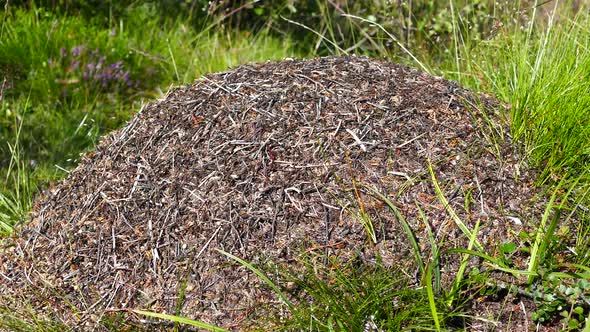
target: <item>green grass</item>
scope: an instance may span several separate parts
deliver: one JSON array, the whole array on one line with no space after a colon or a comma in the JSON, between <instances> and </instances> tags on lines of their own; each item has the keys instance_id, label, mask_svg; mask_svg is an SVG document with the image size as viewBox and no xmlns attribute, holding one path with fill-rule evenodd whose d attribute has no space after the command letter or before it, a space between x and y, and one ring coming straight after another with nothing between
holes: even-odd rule
<instances>
[{"instance_id":1,"label":"green grass","mask_svg":"<svg viewBox=\"0 0 590 332\"><path fill-rule=\"evenodd\" d=\"M478 45L461 56L465 59L463 63L459 63L459 73L464 66L469 70L458 78L466 84L480 89L484 88L512 105L510 116L514 139L523 143L532 164L542 169L541 182L552 178L557 181L563 177L576 177L588 172L590 165L590 90L588 73L590 69L590 17L586 14L580 13L577 17L562 19L557 24L552 18L546 27L540 27L532 24L525 31L517 27L512 30L502 31L495 39ZM582 181L588 182L588 175Z\"/></svg>"},{"instance_id":2,"label":"green grass","mask_svg":"<svg viewBox=\"0 0 590 332\"><path fill-rule=\"evenodd\" d=\"M14 86L0 93L0 233L9 233L15 223L25 221L37 189L67 175L67 170L75 166L79 153L92 147L101 135L121 126L139 107L141 101L158 97L172 85L188 83L207 72L219 71L246 62L280 58L298 55L359 53L401 61L454 80L475 90L492 94L512 106L505 116L511 120L511 136L530 167L539 171L538 185L544 189L547 205L536 213L537 232L519 235L519 243L509 243L497 253L484 253L477 239L477 229L469 230L452 210L446 212L471 241L468 247L439 252L440 245L430 236L428 251L420 251L408 222L398 216L420 268L421 284L413 287L401 272L377 266L352 266L330 259L328 265L319 262L327 257L302 257L303 273L286 268L267 270L229 256L258 275L282 300L290 316L267 321L275 329L300 329L324 331L359 330L371 322L386 330L413 329L443 330L464 317L461 304L475 296L465 290L476 289L494 292L492 279L462 264L451 289L442 289L438 261L442 255L478 256L487 268L527 278L525 285L509 285L509 289L538 303L533 317L538 322L561 318L564 330L584 329L584 318L590 316L585 300L590 294L590 212L590 15L582 10L578 15L545 16L540 7L511 8L485 1L475 1L473 6L459 0L442 9L427 0L413 12L399 12L410 18L397 25L387 20L387 8L375 5L373 16L343 8L333 17L331 1L317 1L321 19L317 26L306 26L308 44L298 44L298 54L290 37L277 37L269 31L236 31L213 25L196 32L186 20L163 19L149 6L130 7L128 14L104 28L104 23L37 9L26 11L10 8L4 12L0 36L0 70L7 72ZM0 326L11 326L23 330L51 329L50 324L28 317L15 318L2 311ZM121 67L113 71L92 73L112 76L104 86L100 78L84 78L84 69L102 60L102 66ZM528 253L527 270L514 270L506 263L515 249ZM371 222L361 208L358 213L370 239L374 238ZM159 316L180 323L204 326L184 318ZM549 6L567 6L567 2L552 1ZM438 189L437 198L444 204L446 199ZM393 214L396 205L388 202ZM285 285L295 285L295 291ZM576 219L577 225L567 224Z\"/></svg>"},{"instance_id":3,"label":"green grass","mask_svg":"<svg viewBox=\"0 0 590 332\"><path fill-rule=\"evenodd\" d=\"M16 313L12 310L6 307L0 306L0 328L9 331L30 331L57 332L69 329L63 323L51 320L45 317L38 317L33 309L31 309Z\"/></svg>"},{"instance_id":4,"label":"green grass","mask_svg":"<svg viewBox=\"0 0 590 332\"><path fill-rule=\"evenodd\" d=\"M433 296L432 288L414 285L408 276L395 268L385 268L379 264L372 266L359 264L354 259L346 264L335 258L328 258L322 255L306 254L298 258L297 269L271 263L263 267L256 267L230 254L224 253L230 259L247 268L260 277L262 281L272 288L285 305L285 308L269 308L270 313L286 309L288 313L278 320L271 319L259 328L263 330L352 331L361 331L369 327L386 331L415 330L428 330L435 326L449 327L462 319L460 313L445 305L444 298ZM284 285L291 285L288 289L271 280L266 274L273 274ZM296 303L288 299L295 298ZM256 326L262 322L255 322Z\"/></svg>"}]
</instances>

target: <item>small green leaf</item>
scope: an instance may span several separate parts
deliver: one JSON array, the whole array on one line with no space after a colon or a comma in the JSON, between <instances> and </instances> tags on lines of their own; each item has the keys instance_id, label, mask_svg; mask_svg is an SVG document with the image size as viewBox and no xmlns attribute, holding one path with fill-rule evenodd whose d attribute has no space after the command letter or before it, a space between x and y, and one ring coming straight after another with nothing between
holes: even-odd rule
<instances>
[{"instance_id":1,"label":"small green leaf","mask_svg":"<svg viewBox=\"0 0 590 332\"><path fill-rule=\"evenodd\" d=\"M543 297L544 300L548 302L552 302L556 300L556 298L554 294L545 294Z\"/></svg>"},{"instance_id":2,"label":"small green leaf","mask_svg":"<svg viewBox=\"0 0 590 332\"><path fill-rule=\"evenodd\" d=\"M568 321L568 326L570 329L571 330L577 330L580 326L578 319L572 318Z\"/></svg>"},{"instance_id":3,"label":"small green leaf","mask_svg":"<svg viewBox=\"0 0 590 332\"><path fill-rule=\"evenodd\" d=\"M565 294L569 296L570 295L578 293L578 289L574 287L568 287L565 292Z\"/></svg>"},{"instance_id":4,"label":"small green leaf","mask_svg":"<svg viewBox=\"0 0 590 332\"><path fill-rule=\"evenodd\" d=\"M516 244L512 243L505 243L500 246L501 253L502 252L505 254L510 254L516 251Z\"/></svg>"}]
</instances>

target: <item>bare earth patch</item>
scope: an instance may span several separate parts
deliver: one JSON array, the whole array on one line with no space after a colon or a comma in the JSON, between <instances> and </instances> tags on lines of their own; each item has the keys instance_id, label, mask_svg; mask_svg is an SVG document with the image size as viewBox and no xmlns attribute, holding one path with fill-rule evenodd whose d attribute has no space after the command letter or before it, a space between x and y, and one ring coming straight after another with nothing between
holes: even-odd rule
<instances>
[{"instance_id":1,"label":"bare earth patch","mask_svg":"<svg viewBox=\"0 0 590 332\"><path fill-rule=\"evenodd\" d=\"M192 85L174 89L162 100L148 105L123 128L106 137L61 184L49 189L35 207L31 220L14 239L4 240L0 252L0 296L3 306L18 308L24 300L41 313L77 326L95 326L100 319L121 309L139 308L183 316L237 329L248 321L248 313L259 304L277 300L248 269L238 267L214 249L218 248L254 263L266 259L290 264L303 250L320 250L345 260L358 254L367 264L375 261L364 226L351 214L362 206L373 218L377 250L386 264L395 264L412 273L416 270L409 242L394 214L366 188L374 188L391 199L412 226L425 252L429 251L425 227L419 218L417 205L423 210L438 239L444 239L445 248L466 247L468 242L436 196L429 169L429 162L444 194L461 220L472 230L477 220L482 224L477 240L490 251L527 226L534 197L533 177L513 148L506 122L499 115L503 106L491 98L474 94L450 82L407 67L383 61L354 57L290 60L254 65L244 65L229 71L208 75ZM475 313L494 321L497 331L506 329L505 315L511 315L511 329L531 322L511 304L488 315L485 304L477 304ZM460 257L447 256L443 264L445 282L452 280ZM476 321L467 329L486 330L494 326Z\"/></svg>"}]
</instances>

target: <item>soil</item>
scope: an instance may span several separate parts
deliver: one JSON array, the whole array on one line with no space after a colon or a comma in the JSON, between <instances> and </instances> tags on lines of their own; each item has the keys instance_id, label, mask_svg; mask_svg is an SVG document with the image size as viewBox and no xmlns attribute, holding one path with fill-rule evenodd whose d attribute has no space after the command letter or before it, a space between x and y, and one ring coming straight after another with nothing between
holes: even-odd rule
<instances>
[{"instance_id":1,"label":"soil","mask_svg":"<svg viewBox=\"0 0 590 332\"><path fill-rule=\"evenodd\" d=\"M3 241L0 282L1 305L16 308L26 302L37 311L80 328L101 328L100 318L132 307L176 314L238 330L248 322L248 314L261 303L276 301L276 297L256 276L218 252L218 248L253 263L269 260L295 265L299 252L319 250L343 260L359 257L366 263L374 263L377 251L385 264L416 272L411 245L394 213L374 194L373 189L390 199L412 227L425 255L429 252L427 229L418 212L419 205L435 235L447 248L468 246L468 240L436 194L429 166L452 210L470 230L479 222L478 242L490 252L528 226L535 203L534 173L528 169L512 143L506 118L507 108L492 98L467 91L456 84L402 65L359 57L334 57L309 60L293 60L241 66L229 71L207 75L190 86L174 88L162 100L148 104L125 127L105 137L60 184L47 190L34 208L31 221L14 237ZM474 315L483 315L492 323L473 320L470 330L526 330L530 324L531 303L497 306L498 301L473 305ZM460 257L448 255L443 262L443 282L453 280ZM374 237L369 234L355 215L363 211L373 218ZM365 244L374 240L376 250Z\"/></svg>"}]
</instances>

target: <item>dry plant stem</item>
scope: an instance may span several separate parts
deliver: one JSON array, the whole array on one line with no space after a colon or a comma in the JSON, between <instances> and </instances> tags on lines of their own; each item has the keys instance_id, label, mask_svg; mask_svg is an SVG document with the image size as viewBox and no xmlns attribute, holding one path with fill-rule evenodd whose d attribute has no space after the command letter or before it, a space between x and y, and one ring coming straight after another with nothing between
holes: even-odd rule
<instances>
[{"instance_id":1,"label":"dry plant stem","mask_svg":"<svg viewBox=\"0 0 590 332\"><path fill-rule=\"evenodd\" d=\"M374 24L387 34L388 37L392 40L419 66L424 72L429 73L429 69L420 61L414 56L412 52L405 47L395 36L381 25L375 22L368 20L364 18L349 14L342 14L342 16L357 19L362 21L366 23Z\"/></svg>"}]
</instances>

